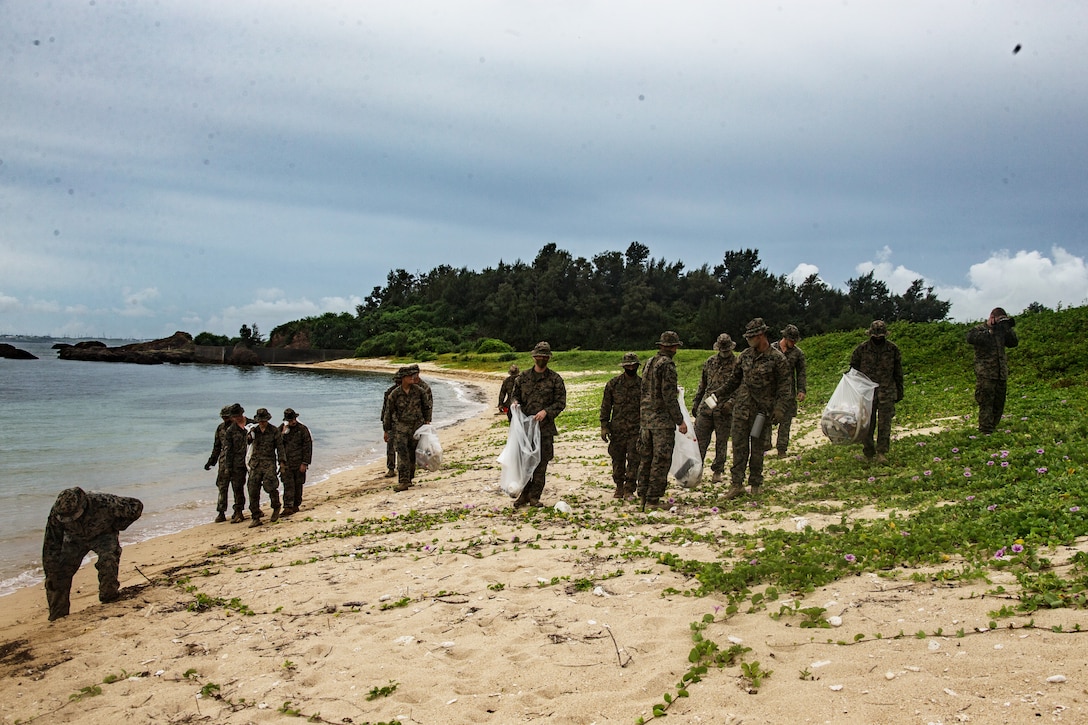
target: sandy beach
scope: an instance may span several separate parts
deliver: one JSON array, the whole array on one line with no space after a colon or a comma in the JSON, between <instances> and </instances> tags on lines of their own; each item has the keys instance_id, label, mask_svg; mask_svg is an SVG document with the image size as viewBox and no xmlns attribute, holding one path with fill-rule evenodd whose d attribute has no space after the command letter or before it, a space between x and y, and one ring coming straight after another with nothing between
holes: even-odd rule
<instances>
[{"instance_id":1,"label":"sandy beach","mask_svg":"<svg viewBox=\"0 0 1088 725\"><path fill-rule=\"evenodd\" d=\"M712 548L700 543L672 544L668 534L679 526L706 535L747 526L795 526L793 519L743 509L712 513L684 504L684 490L669 484L678 504L672 512L640 513L636 505L614 501L605 445L593 430L560 429L543 502L566 501L574 514L547 509L515 512L497 486L507 421L492 408L441 433L445 465L435 473L420 472L411 491L395 493L380 461L306 488L301 514L261 528L212 523L124 548L121 602L99 605L93 565L77 574L71 616L49 624L41 585L0 599L0 717L4 723L267 723L294 716L326 723L633 723L667 704L668 720L687 723L958 723L1088 722L1088 659L1083 654L1085 632L1073 632L1083 612L1061 609L1003 620L991 630L989 613L1009 601L986 594L1003 581L946 583L862 574L804 594L801 607L822 607L842 625L831 629L801 628L798 617L771 618L790 595L760 611L727 616L725 596L684 596L694 583L646 554L646 547L694 559L715 557ZM744 659L772 672L755 692L739 666L712 667L677 698L677 686L690 668L694 623L705 623L699 634L722 649L749 647ZM503 375L460 374L423 365L424 377L455 377L475 385L487 401L495 401ZM341 361L330 365L389 370L376 361ZM814 527L840 522L837 515L808 517ZM568 377L568 394L578 396L586 387ZM1050 555L1059 564L1073 553L1062 549Z\"/></svg>"}]
</instances>

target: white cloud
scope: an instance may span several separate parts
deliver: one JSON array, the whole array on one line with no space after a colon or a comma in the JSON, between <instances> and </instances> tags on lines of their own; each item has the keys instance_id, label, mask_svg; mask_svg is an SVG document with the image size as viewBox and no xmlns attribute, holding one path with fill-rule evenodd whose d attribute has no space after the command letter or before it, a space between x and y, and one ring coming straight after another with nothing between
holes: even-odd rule
<instances>
[{"instance_id":1,"label":"white cloud","mask_svg":"<svg viewBox=\"0 0 1088 725\"><path fill-rule=\"evenodd\" d=\"M147 307L146 303L158 298L159 293L157 288L151 287L133 292L128 288L123 289L123 300L124 308L115 311L117 314L127 317L150 317L155 315L154 311Z\"/></svg>"},{"instance_id":2,"label":"white cloud","mask_svg":"<svg viewBox=\"0 0 1088 725\"><path fill-rule=\"evenodd\" d=\"M801 285L809 276L819 273L819 267L809 263L800 263L793 271L786 275L787 280L794 285Z\"/></svg>"},{"instance_id":3,"label":"white cloud","mask_svg":"<svg viewBox=\"0 0 1088 725\"><path fill-rule=\"evenodd\" d=\"M0 313L14 312L21 310L21 304L18 298L9 296L2 293L0 293Z\"/></svg>"},{"instance_id":4,"label":"white cloud","mask_svg":"<svg viewBox=\"0 0 1088 725\"><path fill-rule=\"evenodd\" d=\"M258 299L245 305L228 307L208 319L206 325L207 331L219 334L236 335L242 324L256 324L264 335L280 324L301 318L320 315L329 312L337 313L346 312L354 313L355 307L364 301L355 295L344 297L323 297L316 303L305 297L297 299L290 299L281 296L274 299L264 297L270 290L257 290ZM193 330L194 335L201 330Z\"/></svg>"}]
</instances>

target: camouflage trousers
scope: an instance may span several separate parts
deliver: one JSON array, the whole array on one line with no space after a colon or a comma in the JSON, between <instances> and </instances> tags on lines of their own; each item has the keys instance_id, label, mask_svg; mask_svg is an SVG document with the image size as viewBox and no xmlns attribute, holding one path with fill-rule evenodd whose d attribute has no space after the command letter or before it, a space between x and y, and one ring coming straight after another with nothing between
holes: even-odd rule
<instances>
[{"instance_id":1,"label":"camouflage trousers","mask_svg":"<svg viewBox=\"0 0 1088 725\"><path fill-rule=\"evenodd\" d=\"M978 420L978 431L985 434L994 432L1002 417L1006 401L1007 387L1007 381L1003 379L987 378L981 378L976 379L975 400L979 407Z\"/></svg>"},{"instance_id":2,"label":"camouflage trousers","mask_svg":"<svg viewBox=\"0 0 1088 725\"><path fill-rule=\"evenodd\" d=\"M386 467L388 471L393 471L397 470L397 457L395 443L395 435L391 434L386 445Z\"/></svg>"},{"instance_id":3,"label":"camouflage trousers","mask_svg":"<svg viewBox=\"0 0 1088 725\"><path fill-rule=\"evenodd\" d=\"M639 445L640 463L638 477L638 496L643 500L656 503L665 493L667 486L667 480L675 443L675 431L671 429L654 429L642 428L640 432Z\"/></svg>"},{"instance_id":4,"label":"camouflage trousers","mask_svg":"<svg viewBox=\"0 0 1088 725\"><path fill-rule=\"evenodd\" d=\"M786 453L790 439L793 416L788 416L781 421L778 426L777 437L774 446L781 455ZM767 450L771 450L771 443L768 438L767 446Z\"/></svg>"},{"instance_id":5,"label":"camouflage trousers","mask_svg":"<svg viewBox=\"0 0 1088 725\"><path fill-rule=\"evenodd\" d=\"M50 621L67 616L70 610L70 592L73 578L78 570L83 559L89 552L94 551L98 557L95 565L98 572L100 602L104 603L116 600L120 589L118 577L121 549L117 532L107 532L86 542L65 538L59 556L43 558L43 567L45 574L45 587Z\"/></svg>"},{"instance_id":6,"label":"camouflage trousers","mask_svg":"<svg viewBox=\"0 0 1088 725\"><path fill-rule=\"evenodd\" d=\"M554 458L554 436L541 434L540 443L540 460L530 479L515 503L522 504L529 502L539 502L545 486L548 463Z\"/></svg>"},{"instance_id":7,"label":"camouflage trousers","mask_svg":"<svg viewBox=\"0 0 1088 725\"><path fill-rule=\"evenodd\" d=\"M416 451L419 441L413 437L413 432L395 432L390 436L394 443L397 460L396 468L399 487L411 485L416 469Z\"/></svg>"},{"instance_id":8,"label":"camouflage trousers","mask_svg":"<svg viewBox=\"0 0 1088 725\"><path fill-rule=\"evenodd\" d=\"M268 494L271 506L275 510L279 510L281 506L279 490L279 483L276 473L276 467L275 463L268 462L250 468L247 485L251 518L260 518L262 514L260 507L260 499L262 489Z\"/></svg>"},{"instance_id":9,"label":"camouflage trousers","mask_svg":"<svg viewBox=\"0 0 1088 725\"><path fill-rule=\"evenodd\" d=\"M700 451L700 460L705 462L706 454L709 448L711 435L715 437L715 454L711 469L714 473L720 473L724 471L727 458L728 444L731 434L732 414L716 408L712 410L699 412L694 423L694 431Z\"/></svg>"},{"instance_id":10,"label":"camouflage trousers","mask_svg":"<svg viewBox=\"0 0 1088 725\"><path fill-rule=\"evenodd\" d=\"M734 489L743 487L746 471L748 475L748 483L754 489L763 485L764 452L770 444L772 426L766 421L760 436L756 438L751 437L751 430L757 414L753 412L749 417L741 418L734 416L731 431L731 438L734 460L730 470L731 485Z\"/></svg>"},{"instance_id":11,"label":"camouflage trousers","mask_svg":"<svg viewBox=\"0 0 1088 725\"><path fill-rule=\"evenodd\" d=\"M892 421L895 411L895 402L884 403L874 400L869 425L863 441L863 451L866 458L871 458L875 453L884 454L888 453L890 449L890 444Z\"/></svg>"},{"instance_id":12,"label":"camouflage trousers","mask_svg":"<svg viewBox=\"0 0 1088 725\"><path fill-rule=\"evenodd\" d=\"M612 478L617 491L622 492L632 493L636 490L640 456L638 450L638 443L639 437L637 433L629 434L612 434L609 441L608 450L612 463Z\"/></svg>"},{"instance_id":13,"label":"camouflage trousers","mask_svg":"<svg viewBox=\"0 0 1088 725\"><path fill-rule=\"evenodd\" d=\"M224 514L227 509L228 497L228 491L233 492L233 512L240 515L245 508L246 492L246 471L244 467L233 470L221 464L217 473L217 511Z\"/></svg>"},{"instance_id":14,"label":"camouflage trousers","mask_svg":"<svg viewBox=\"0 0 1088 725\"><path fill-rule=\"evenodd\" d=\"M306 473L300 470L301 462L297 461L293 462L289 461L281 468L281 479L283 486L283 502L284 508L298 509L301 503L303 487L306 479Z\"/></svg>"}]
</instances>

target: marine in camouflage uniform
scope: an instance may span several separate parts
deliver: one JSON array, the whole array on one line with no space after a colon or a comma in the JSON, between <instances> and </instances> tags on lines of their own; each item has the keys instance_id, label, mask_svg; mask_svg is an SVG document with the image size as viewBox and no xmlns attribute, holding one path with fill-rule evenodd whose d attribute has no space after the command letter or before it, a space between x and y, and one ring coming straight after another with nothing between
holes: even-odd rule
<instances>
[{"instance_id":1,"label":"marine in camouflage uniform","mask_svg":"<svg viewBox=\"0 0 1088 725\"><path fill-rule=\"evenodd\" d=\"M214 522L222 522L226 520L225 513L227 506L230 481L229 468L226 464L226 459L222 455L222 435L231 424L231 406L227 405L222 408L220 413L222 421L216 429L211 454L204 467L206 471L218 464L216 483L217 489L217 516Z\"/></svg>"},{"instance_id":2,"label":"marine in camouflage uniform","mask_svg":"<svg viewBox=\"0 0 1088 725\"><path fill-rule=\"evenodd\" d=\"M248 438L251 448L249 460L248 490L251 521L250 528L260 526L263 514L260 508L260 495L262 488L268 494L272 509L271 523L278 520L281 508L277 464L282 467L286 459L283 438L278 426L269 424L271 416L267 409L261 408L255 412L255 418L258 424L249 431Z\"/></svg>"},{"instance_id":3,"label":"marine in camouflage uniform","mask_svg":"<svg viewBox=\"0 0 1088 725\"><path fill-rule=\"evenodd\" d=\"M97 492L88 493L77 487L62 491L50 511L45 529L42 558L50 622L70 613L70 593L72 580L84 557L91 551L96 552L99 587L99 600L104 603L115 601L119 597L120 587L118 575L121 552L118 533L127 528L142 515L143 503L138 499Z\"/></svg>"},{"instance_id":4,"label":"marine in camouflage uniform","mask_svg":"<svg viewBox=\"0 0 1088 725\"><path fill-rule=\"evenodd\" d=\"M1006 348L1018 346L1018 338L1014 330L1015 320L1009 316L1003 308L998 307L992 310L987 321L972 328L966 334L966 341L974 347L974 369L976 377L975 400L979 407L978 422L978 432L985 434L993 433L1003 414L1006 399L1008 371Z\"/></svg>"},{"instance_id":5,"label":"marine in camouflage uniform","mask_svg":"<svg viewBox=\"0 0 1088 725\"><path fill-rule=\"evenodd\" d=\"M248 443L247 431L245 426L248 420L244 414L244 410L240 404L235 403L230 407L231 424L223 430L220 437L221 449L219 460L220 471L226 470L225 475L233 492L233 514L230 523L238 523L244 520L243 511L245 507L247 472L246 458Z\"/></svg>"},{"instance_id":6,"label":"marine in camouflage uniform","mask_svg":"<svg viewBox=\"0 0 1088 725\"><path fill-rule=\"evenodd\" d=\"M393 436L386 436L386 457L387 469L385 475L386 479L396 476L396 463L397 459L396 454L395 442ZM381 419L384 423L388 406L388 395L400 386L403 375L399 370L393 377L393 383L385 392L383 396L383 405L381 413Z\"/></svg>"},{"instance_id":7,"label":"marine in camouflage uniform","mask_svg":"<svg viewBox=\"0 0 1088 725\"><path fill-rule=\"evenodd\" d=\"M312 462L312 436L307 426L298 421L298 413L290 408L286 408L283 414L284 422L280 428L285 455L284 461L281 465L281 480L283 484L283 516L290 516L299 511L308 468Z\"/></svg>"},{"instance_id":8,"label":"marine in camouflage uniform","mask_svg":"<svg viewBox=\"0 0 1088 725\"><path fill-rule=\"evenodd\" d=\"M630 352L624 354L621 364L624 372L610 379L605 385L600 412L601 438L608 443L608 450L612 463L612 476L615 486L614 498L633 497L637 487L637 478L640 458L638 452L641 388L642 381L637 372L639 362L637 354Z\"/></svg>"},{"instance_id":9,"label":"marine in camouflage uniform","mask_svg":"<svg viewBox=\"0 0 1088 725\"><path fill-rule=\"evenodd\" d=\"M432 417L432 406L430 394L418 383L418 372L412 372L407 367L399 369L401 384L388 394L386 411L383 420L383 427L386 440L393 439L398 457L398 481L394 491L404 491L412 486L416 465L416 450L418 443L413 434L421 426L430 422Z\"/></svg>"},{"instance_id":10,"label":"marine in camouflage uniform","mask_svg":"<svg viewBox=\"0 0 1088 725\"><path fill-rule=\"evenodd\" d=\"M677 350L683 344L675 331L665 331L658 341L658 353L644 365L640 402L640 432L639 451L641 458L638 479L638 493L645 506L657 508L663 507L660 501L667 487L667 479L675 443L675 431L687 432L678 395L677 371L673 358Z\"/></svg>"},{"instance_id":11,"label":"marine in camouflage uniform","mask_svg":"<svg viewBox=\"0 0 1088 725\"><path fill-rule=\"evenodd\" d=\"M900 349L887 339L887 324L881 320L874 320L868 330L869 339L856 347L851 356L850 367L860 371L879 385L875 391L869 424L863 444L863 451L867 461L871 461L875 453L877 463L886 463L890 448L891 422L895 413L895 404L904 398L904 382ZM874 446L874 430L877 435Z\"/></svg>"},{"instance_id":12,"label":"marine in camouflage uniform","mask_svg":"<svg viewBox=\"0 0 1088 725\"><path fill-rule=\"evenodd\" d=\"M509 421L511 418L510 406L513 399L512 394L513 388L520 371L518 365L511 365L508 371L508 375L501 385L499 394L498 407L501 412L505 413Z\"/></svg>"},{"instance_id":13,"label":"marine in camouflage uniform","mask_svg":"<svg viewBox=\"0 0 1088 725\"><path fill-rule=\"evenodd\" d=\"M692 417L701 460L705 461L712 434L716 440L715 457L711 466L712 482L720 482L727 458L728 444L730 436L732 416L732 400L717 400L714 408L703 404L711 391L722 387L731 375L735 364L734 343L728 334L721 333L712 347L718 352L703 363L700 380L693 403Z\"/></svg>"},{"instance_id":14,"label":"marine in camouflage uniform","mask_svg":"<svg viewBox=\"0 0 1088 725\"><path fill-rule=\"evenodd\" d=\"M755 318L746 325L744 336L750 346L739 355L729 379L722 388L713 392L720 401L734 395L731 434L734 461L730 469L731 487L725 496L731 499L743 494L746 469L752 495L757 496L763 483L764 453L771 438L771 424L784 415L790 392L789 371L785 356L766 339L767 328L762 318ZM752 436L753 426L761 413L765 419L757 437Z\"/></svg>"},{"instance_id":15,"label":"marine in camouflage uniform","mask_svg":"<svg viewBox=\"0 0 1088 725\"><path fill-rule=\"evenodd\" d=\"M531 353L535 366L519 375L515 382L512 396L526 417L534 417L538 420L540 435L540 461L513 506L517 508L527 506L542 507L540 499L545 486L547 468L554 455L554 438L557 433L555 420L566 407L566 388L562 377L547 366L552 355L549 343L542 341L536 344Z\"/></svg>"},{"instance_id":16,"label":"marine in camouflage uniform","mask_svg":"<svg viewBox=\"0 0 1088 725\"><path fill-rule=\"evenodd\" d=\"M779 457L785 457L787 453L792 423L798 412L797 403L803 401L807 395L807 367L804 353L796 344L801 338L798 328L790 323L781 332L781 338L776 345L786 358L790 370L791 394L786 406L784 417L780 419L775 445Z\"/></svg>"}]
</instances>

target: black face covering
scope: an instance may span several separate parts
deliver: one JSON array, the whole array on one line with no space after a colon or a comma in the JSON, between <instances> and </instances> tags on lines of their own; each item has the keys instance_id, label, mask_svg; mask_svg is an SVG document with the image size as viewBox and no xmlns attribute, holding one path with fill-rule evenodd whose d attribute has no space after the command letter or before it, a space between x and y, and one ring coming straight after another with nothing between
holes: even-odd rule
<instances>
[{"instance_id":1,"label":"black face covering","mask_svg":"<svg viewBox=\"0 0 1088 725\"><path fill-rule=\"evenodd\" d=\"M624 367L624 373L629 376L635 376L637 372L637 366L633 366L631 367Z\"/></svg>"},{"instance_id":2,"label":"black face covering","mask_svg":"<svg viewBox=\"0 0 1088 725\"><path fill-rule=\"evenodd\" d=\"M873 336L871 339L875 345L881 345L885 344L886 338L883 336Z\"/></svg>"}]
</instances>

